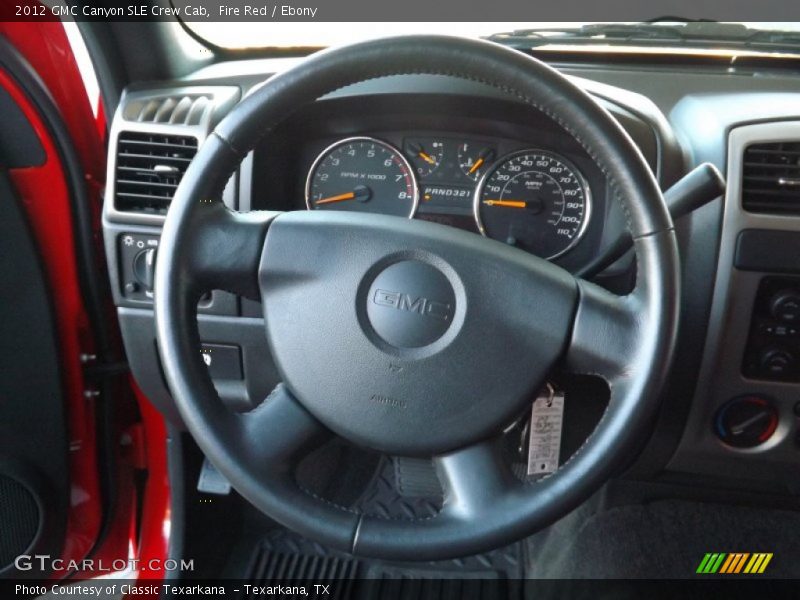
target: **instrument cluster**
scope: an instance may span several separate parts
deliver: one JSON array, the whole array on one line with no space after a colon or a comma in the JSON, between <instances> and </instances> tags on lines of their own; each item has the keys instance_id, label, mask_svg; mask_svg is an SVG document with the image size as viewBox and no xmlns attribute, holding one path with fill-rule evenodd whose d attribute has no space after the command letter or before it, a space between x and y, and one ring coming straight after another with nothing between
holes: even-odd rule
<instances>
[{"instance_id":1,"label":"instrument cluster","mask_svg":"<svg viewBox=\"0 0 800 600\"><path fill-rule=\"evenodd\" d=\"M359 136L342 138L325 147L314 160L306 176L306 209L371 212L437 222L474 232L522 249L546 259L553 259L570 251L583 237L591 212L591 190L586 178L573 161L559 153L535 147L515 148L496 140L421 135L404 137L399 143L393 144L379 137Z\"/></svg>"}]
</instances>

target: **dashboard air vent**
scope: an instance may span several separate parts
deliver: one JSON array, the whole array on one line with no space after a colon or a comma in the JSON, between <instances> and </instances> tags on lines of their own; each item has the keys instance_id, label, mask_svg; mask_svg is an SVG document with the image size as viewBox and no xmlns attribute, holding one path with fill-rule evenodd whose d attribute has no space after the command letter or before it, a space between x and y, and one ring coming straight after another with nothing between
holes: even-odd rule
<instances>
[{"instance_id":1,"label":"dashboard air vent","mask_svg":"<svg viewBox=\"0 0 800 600\"><path fill-rule=\"evenodd\" d=\"M749 146L744 150L742 193L743 208L749 212L780 214L800 214L800 142L782 142L778 143L757 144Z\"/></svg>"},{"instance_id":2,"label":"dashboard air vent","mask_svg":"<svg viewBox=\"0 0 800 600\"><path fill-rule=\"evenodd\" d=\"M118 210L164 214L184 173L198 149L198 143L195 137L136 132L120 132L118 139L115 188L115 205Z\"/></svg>"},{"instance_id":3,"label":"dashboard air vent","mask_svg":"<svg viewBox=\"0 0 800 600\"><path fill-rule=\"evenodd\" d=\"M198 125L201 121L207 110L212 104L211 96L200 94L185 94L187 95L168 96L132 101L125 106L124 115L125 120L142 123L157 123L181 125Z\"/></svg>"}]
</instances>

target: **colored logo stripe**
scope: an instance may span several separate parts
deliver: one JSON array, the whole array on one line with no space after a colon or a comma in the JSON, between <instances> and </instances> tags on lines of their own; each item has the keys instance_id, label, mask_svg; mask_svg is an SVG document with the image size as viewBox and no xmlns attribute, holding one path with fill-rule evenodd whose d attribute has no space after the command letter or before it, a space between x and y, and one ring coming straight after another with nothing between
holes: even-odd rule
<instances>
[{"instance_id":1,"label":"colored logo stripe","mask_svg":"<svg viewBox=\"0 0 800 600\"><path fill-rule=\"evenodd\" d=\"M773 557L773 553L755 553L745 568L744 573L759 574L764 572L767 566Z\"/></svg>"},{"instance_id":2,"label":"colored logo stripe","mask_svg":"<svg viewBox=\"0 0 800 600\"><path fill-rule=\"evenodd\" d=\"M706 574L712 574L716 573L726 556L726 553L707 553L701 563L696 572Z\"/></svg>"},{"instance_id":3,"label":"colored logo stripe","mask_svg":"<svg viewBox=\"0 0 800 600\"><path fill-rule=\"evenodd\" d=\"M751 555L748 553L732 553L728 555L728 559L722 567L719 572L725 574L739 573L743 567L747 558Z\"/></svg>"},{"instance_id":4,"label":"colored logo stripe","mask_svg":"<svg viewBox=\"0 0 800 600\"><path fill-rule=\"evenodd\" d=\"M738 574L742 573L749 574L762 574L773 557L773 553L706 553L696 571L699 574Z\"/></svg>"}]
</instances>

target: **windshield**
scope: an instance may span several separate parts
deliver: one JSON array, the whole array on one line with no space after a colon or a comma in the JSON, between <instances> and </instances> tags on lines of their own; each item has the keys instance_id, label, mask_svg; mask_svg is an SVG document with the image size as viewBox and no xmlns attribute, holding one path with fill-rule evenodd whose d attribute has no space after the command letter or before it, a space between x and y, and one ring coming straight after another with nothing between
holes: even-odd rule
<instances>
[{"instance_id":1,"label":"windshield","mask_svg":"<svg viewBox=\"0 0 800 600\"><path fill-rule=\"evenodd\" d=\"M372 23L320 22L287 23L263 22L230 23L199 21L192 21L185 24L199 36L216 46L233 49L255 48L324 47L349 43L374 38L394 35L427 33L452 34L468 37L485 37L504 32L575 29L591 23L571 22L549 22L535 23L513 22L376 22ZM756 22L752 23L736 23L760 31L787 31L800 32L800 22ZM652 25L684 27L687 23L663 21ZM724 38L724 23L703 23L704 28L719 26ZM790 40L781 45L800 47L800 41ZM712 47L710 40L706 45Z\"/></svg>"},{"instance_id":2,"label":"windshield","mask_svg":"<svg viewBox=\"0 0 800 600\"><path fill-rule=\"evenodd\" d=\"M264 22L230 23L188 22L187 25L201 37L218 46L229 48L282 47L325 47L355 42L378 37L409 34L456 34L466 37L484 37L498 32L516 29L525 24L503 22L493 23L482 22L478 23L408 22L359 23L337 22L272 23ZM571 26L580 25L575 23L542 23L537 25L549 27Z\"/></svg>"}]
</instances>

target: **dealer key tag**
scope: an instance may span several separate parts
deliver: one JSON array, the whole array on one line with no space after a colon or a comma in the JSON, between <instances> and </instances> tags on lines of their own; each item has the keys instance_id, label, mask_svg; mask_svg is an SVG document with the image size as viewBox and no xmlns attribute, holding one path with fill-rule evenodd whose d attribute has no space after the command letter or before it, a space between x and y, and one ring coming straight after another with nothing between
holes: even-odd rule
<instances>
[{"instance_id":1,"label":"dealer key tag","mask_svg":"<svg viewBox=\"0 0 800 600\"><path fill-rule=\"evenodd\" d=\"M555 472L559 465L560 452L563 424L563 417L565 397L563 391L556 391L549 385L540 394L532 405L528 453L527 470L528 475L541 475Z\"/></svg>"}]
</instances>

